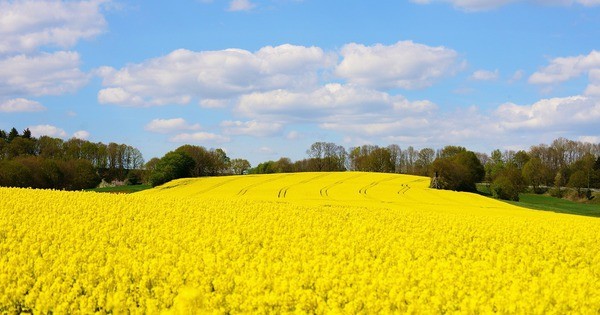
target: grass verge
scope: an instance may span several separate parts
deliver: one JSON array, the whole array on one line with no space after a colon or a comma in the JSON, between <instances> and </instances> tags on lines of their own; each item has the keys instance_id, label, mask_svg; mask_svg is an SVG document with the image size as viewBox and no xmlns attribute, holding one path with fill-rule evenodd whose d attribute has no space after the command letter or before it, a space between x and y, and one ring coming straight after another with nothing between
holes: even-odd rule
<instances>
[{"instance_id":1,"label":"grass verge","mask_svg":"<svg viewBox=\"0 0 600 315\"><path fill-rule=\"evenodd\" d=\"M589 216L596 217L600 217L600 197L598 193L595 193L595 198L586 203L582 203L549 196L529 193L520 193L518 202L512 201L503 201L518 206L537 210L550 211L561 213ZM480 194L487 196L491 198L491 194L487 185L479 184L477 188Z\"/></svg>"},{"instance_id":2,"label":"grass verge","mask_svg":"<svg viewBox=\"0 0 600 315\"><path fill-rule=\"evenodd\" d=\"M107 187L100 188L88 189L88 191L100 192L105 193L112 193L125 194L132 193L152 188L151 185L127 185L123 186Z\"/></svg>"}]
</instances>

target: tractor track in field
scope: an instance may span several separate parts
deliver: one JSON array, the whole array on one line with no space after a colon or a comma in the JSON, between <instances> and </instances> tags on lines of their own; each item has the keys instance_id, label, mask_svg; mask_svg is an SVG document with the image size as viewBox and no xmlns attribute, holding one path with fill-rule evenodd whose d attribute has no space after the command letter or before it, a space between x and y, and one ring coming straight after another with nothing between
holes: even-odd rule
<instances>
[{"instance_id":1,"label":"tractor track in field","mask_svg":"<svg viewBox=\"0 0 600 315\"><path fill-rule=\"evenodd\" d=\"M244 195L251 189L264 184L282 179L282 178L290 176L292 174L286 174L272 178L256 183L249 185L243 188L239 191L237 195L239 196L243 196Z\"/></svg>"},{"instance_id":2,"label":"tractor track in field","mask_svg":"<svg viewBox=\"0 0 600 315\"><path fill-rule=\"evenodd\" d=\"M361 176L363 176L366 174L359 174L352 176L345 179L326 186L320 189L320 193L321 197L329 197L329 189L330 189L338 185L342 184L347 181L353 179L357 178Z\"/></svg>"},{"instance_id":3,"label":"tractor track in field","mask_svg":"<svg viewBox=\"0 0 600 315\"><path fill-rule=\"evenodd\" d=\"M401 186L402 188L396 193L399 195L403 195L407 192L412 188L410 184L411 183L420 182L425 181L422 179L415 179L417 180L408 181L410 182L402 183Z\"/></svg>"},{"instance_id":4,"label":"tractor track in field","mask_svg":"<svg viewBox=\"0 0 600 315\"><path fill-rule=\"evenodd\" d=\"M401 186L402 188L396 193L400 195L400 194L404 194L409 190L412 188L407 184L401 184Z\"/></svg>"},{"instance_id":5,"label":"tractor track in field","mask_svg":"<svg viewBox=\"0 0 600 315\"><path fill-rule=\"evenodd\" d=\"M378 185L383 182L389 181L397 179L397 177L390 177L392 178L388 178L373 182L368 185L364 186L363 187L359 189L358 193L364 196L364 197L376 200L380 200L368 195L368 190Z\"/></svg>"},{"instance_id":6,"label":"tractor track in field","mask_svg":"<svg viewBox=\"0 0 600 315\"><path fill-rule=\"evenodd\" d=\"M281 188L278 193L278 198L286 198L288 190L292 187L297 185L304 184L308 183L314 180L330 175L332 173L324 173L326 174L321 174L302 181L297 183L292 184Z\"/></svg>"},{"instance_id":7,"label":"tractor track in field","mask_svg":"<svg viewBox=\"0 0 600 315\"><path fill-rule=\"evenodd\" d=\"M204 194L205 193L212 190L230 183L232 182L240 179L244 177L238 176L238 177L226 180L223 181L207 188L195 194L196 195Z\"/></svg>"}]
</instances>

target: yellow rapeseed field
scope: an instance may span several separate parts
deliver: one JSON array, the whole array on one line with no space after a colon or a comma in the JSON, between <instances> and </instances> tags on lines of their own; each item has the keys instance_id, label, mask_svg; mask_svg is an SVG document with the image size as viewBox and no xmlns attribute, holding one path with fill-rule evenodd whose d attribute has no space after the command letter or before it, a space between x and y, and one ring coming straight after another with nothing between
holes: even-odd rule
<instances>
[{"instance_id":1,"label":"yellow rapeseed field","mask_svg":"<svg viewBox=\"0 0 600 315\"><path fill-rule=\"evenodd\" d=\"M524 314L600 314L600 219L528 210L472 194L430 190L428 178L403 175L344 172L253 175L177 180L151 190L129 195L0 188L0 314L30 312L37 314L94 313L174 314L221 313L303 313L378 314L382 313L455 314L519 313Z\"/></svg>"}]
</instances>

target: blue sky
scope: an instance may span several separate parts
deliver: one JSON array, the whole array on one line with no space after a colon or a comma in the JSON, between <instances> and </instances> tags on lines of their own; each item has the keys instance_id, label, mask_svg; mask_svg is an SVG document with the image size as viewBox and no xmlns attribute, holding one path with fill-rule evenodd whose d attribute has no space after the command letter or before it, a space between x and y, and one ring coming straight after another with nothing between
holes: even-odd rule
<instances>
[{"instance_id":1,"label":"blue sky","mask_svg":"<svg viewBox=\"0 0 600 315\"><path fill-rule=\"evenodd\" d=\"M335 142L346 147L368 144L440 148L446 145L459 145L488 154L493 149L523 149L561 137L596 143L600 141L600 0L446 0L384 1L240 0L120 1L0 1L0 129L30 128L35 136L49 135L66 139L76 137L92 141L125 143L139 148L146 158L159 157L185 143L225 149L231 158L247 158L253 164L285 156L294 160L304 158L306 149L315 141Z\"/></svg>"}]
</instances>

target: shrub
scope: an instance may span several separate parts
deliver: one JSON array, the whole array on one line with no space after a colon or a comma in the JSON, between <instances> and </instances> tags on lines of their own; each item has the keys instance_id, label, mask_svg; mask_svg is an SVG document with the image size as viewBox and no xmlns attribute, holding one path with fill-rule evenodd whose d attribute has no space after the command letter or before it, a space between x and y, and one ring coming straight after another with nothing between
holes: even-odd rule
<instances>
[{"instance_id":1,"label":"shrub","mask_svg":"<svg viewBox=\"0 0 600 315\"><path fill-rule=\"evenodd\" d=\"M515 201L519 201L519 193L523 192L525 187L523 179L519 170L515 168L507 168L500 173L492 183L491 186L492 195L496 198Z\"/></svg>"}]
</instances>

